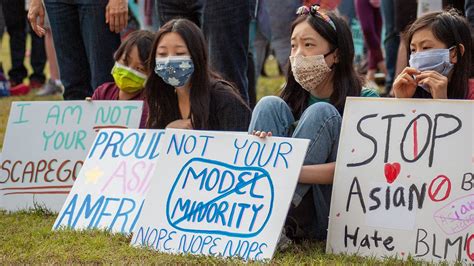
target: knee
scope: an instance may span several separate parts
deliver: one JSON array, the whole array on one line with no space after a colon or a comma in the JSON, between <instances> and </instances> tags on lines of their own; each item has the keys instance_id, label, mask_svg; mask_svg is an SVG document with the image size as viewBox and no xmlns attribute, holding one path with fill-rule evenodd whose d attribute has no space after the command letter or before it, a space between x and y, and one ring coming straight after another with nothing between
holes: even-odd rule
<instances>
[{"instance_id":1,"label":"knee","mask_svg":"<svg viewBox=\"0 0 474 266\"><path fill-rule=\"evenodd\" d=\"M259 100L254 109L253 113L268 112L272 113L275 111L280 109L284 106L286 105L286 104L282 98L275 96L266 96Z\"/></svg>"},{"instance_id":2,"label":"knee","mask_svg":"<svg viewBox=\"0 0 474 266\"><path fill-rule=\"evenodd\" d=\"M341 120L341 117L337 109L331 104L324 102L320 102L313 104L306 109L302 115L300 120L326 120L330 119Z\"/></svg>"}]
</instances>

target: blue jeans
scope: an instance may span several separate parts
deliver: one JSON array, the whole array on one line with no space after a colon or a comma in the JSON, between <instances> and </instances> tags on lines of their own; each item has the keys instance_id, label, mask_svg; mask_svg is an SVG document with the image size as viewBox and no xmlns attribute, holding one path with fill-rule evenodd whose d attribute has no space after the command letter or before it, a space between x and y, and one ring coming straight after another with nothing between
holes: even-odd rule
<instances>
[{"instance_id":1,"label":"blue jeans","mask_svg":"<svg viewBox=\"0 0 474 266\"><path fill-rule=\"evenodd\" d=\"M226 79L234 83L239 91L243 99L248 103L249 98L248 93L248 79L247 75L248 63L250 11L250 5L249 1L233 0L157 0L158 13L160 17L160 22L162 25L173 18L186 18L201 26L208 42L208 46L210 58L210 64L211 68L219 73Z\"/></svg>"},{"instance_id":2,"label":"blue jeans","mask_svg":"<svg viewBox=\"0 0 474 266\"><path fill-rule=\"evenodd\" d=\"M193 22L200 27L202 27L203 23L204 6L207 0L156 0L156 8L158 12L160 26L164 25L167 22L175 18L185 18Z\"/></svg>"},{"instance_id":3,"label":"blue jeans","mask_svg":"<svg viewBox=\"0 0 474 266\"><path fill-rule=\"evenodd\" d=\"M354 0L342 0L339 5L338 8L338 10L342 16L345 16L349 25L352 20L356 18L356 13L355 9ZM384 1L386 0L382 0Z\"/></svg>"},{"instance_id":4,"label":"blue jeans","mask_svg":"<svg viewBox=\"0 0 474 266\"><path fill-rule=\"evenodd\" d=\"M0 0L3 1L3 11L5 22L10 39L10 51L12 66L8 73L10 80L17 84L22 82L28 76L28 72L24 64L27 32L30 32L31 40L31 53L30 62L34 72L29 77L30 81L35 81L41 83L45 82L44 68L46 63L46 55L44 42L44 38L37 36L34 32L30 30L27 21L27 14L25 10L25 0Z\"/></svg>"},{"instance_id":5,"label":"blue jeans","mask_svg":"<svg viewBox=\"0 0 474 266\"><path fill-rule=\"evenodd\" d=\"M395 21L395 9L394 0L382 0L381 3L381 7L383 23L385 28L385 37L383 42L384 44L386 65L387 69L387 76L385 80L385 84L386 92L389 92L392 86L395 77L396 64L398 51L400 40L399 33L396 28Z\"/></svg>"},{"instance_id":6,"label":"blue jeans","mask_svg":"<svg viewBox=\"0 0 474 266\"><path fill-rule=\"evenodd\" d=\"M223 0L207 0L204 15L204 25L203 30L209 44L210 66L214 69L222 74L224 78L234 83L237 87L244 101L249 102L248 89L248 76L247 78L248 62L249 32L250 16L250 5L249 1Z\"/></svg>"},{"instance_id":7,"label":"blue jeans","mask_svg":"<svg viewBox=\"0 0 474 266\"><path fill-rule=\"evenodd\" d=\"M299 120L296 127L292 130L296 121L289 107L281 98L274 96L268 96L261 99L257 104L253 112L249 128L249 133L254 130L261 131L272 132L274 136L310 139L310 143L305 157L303 165L311 165L328 163L336 161L337 148L342 120L341 116L333 105L322 102L313 104L306 109ZM298 224L302 225L303 236L312 239L322 239L326 238L331 197L332 185L304 184L298 182L292 201L292 206L290 207L289 216L293 213L297 214L294 218ZM305 199L309 200L313 210L294 211Z\"/></svg>"},{"instance_id":8,"label":"blue jeans","mask_svg":"<svg viewBox=\"0 0 474 266\"><path fill-rule=\"evenodd\" d=\"M61 80L65 88L64 97L65 100L81 100L92 95L94 90L100 85L104 83L114 81L110 73L114 63L113 55L120 44L120 35L110 31L108 24L105 23L105 8L108 2L107 0L45 0L45 6L47 10L50 21L54 44L56 50L59 68L61 76Z\"/></svg>"}]
</instances>

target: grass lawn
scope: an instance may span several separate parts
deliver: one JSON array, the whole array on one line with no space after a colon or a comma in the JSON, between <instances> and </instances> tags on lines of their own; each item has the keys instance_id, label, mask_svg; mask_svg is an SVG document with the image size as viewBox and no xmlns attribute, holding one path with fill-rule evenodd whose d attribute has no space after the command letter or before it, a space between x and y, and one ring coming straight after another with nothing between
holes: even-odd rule
<instances>
[{"instance_id":1,"label":"grass lawn","mask_svg":"<svg viewBox=\"0 0 474 266\"><path fill-rule=\"evenodd\" d=\"M221 264L228 263L245 264L241 261L200 256L180 255L170 255L143 249L129 247L129 236L111 234L107 232L94 230L80 232L70 231L51 232L56 215L41 209L11 213L0 211L0 264L41 263L69 264L74 263L108 263L147 264L151 263L194 264ZM402 264L399 260L388 258L382 261L371 258L363 258L355 256L335 255L325 255L325 243L320 242L294 245L285 251L276 253L271 264L341 264L346 263L369 264ZM24 96L0 98L0 150L3 143L4 134L12 101L61 100L61 96L36 97L34 91L29 94ZM258 79L258 98L266 95L275 94L284 82L283 77L277 76L276 62L270 59L266 66L270 77ZM8 37L4 36L2 49L0 51L0 60L7 70L10 66L10 60L8 52ZM411 264L415 262L410 260L404 263Z\"/></svg>"}]
</instances>

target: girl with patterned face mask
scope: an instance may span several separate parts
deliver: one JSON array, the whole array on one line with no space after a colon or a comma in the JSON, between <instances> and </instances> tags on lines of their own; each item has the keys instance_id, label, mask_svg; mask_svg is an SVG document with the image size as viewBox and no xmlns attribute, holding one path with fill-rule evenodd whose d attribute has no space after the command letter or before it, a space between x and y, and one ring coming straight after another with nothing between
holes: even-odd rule
<instances>
[{"instance_id":1,"label":"girl with patterned face mask","mask_svg":"<svg viewBox=\"0 0 474 266\"><path fill-rule=\"evenodd\" d=\"M149 68L153 70L149 75L145 90L150 111L147 127L152 128L172 128L231 131L247 131L251 111L241 98L234 87L209 69L208 65L207 48L203 34L199 28L189 20L183 19L174 19L162 26L158 32L153 45L150 57Z\"/></svg>"},{"instance_id":2,"label":"girl with patterned face mask","mask_svg":"<svg viewBox=\"0 0 474 266\"><path fill-rule=\"evenodd\" d=\"M316 6L298 8L299 16L292 25L290 64L286 83L280 97L270 96L262 98L255 107L248 132L261 137L274 136L304 138L311 140L299 178L299 183L296 189L285 226L286 236L292 239L322 239L326 237L328 221L331 191L331 185L333 181L338 141L345 101L347 96L377 96L376 92L362 88L361 78L355 73L353 65L354 53L351 31L343 19L332 13L326 14Z\"/></svg>"},{"instance_id":3,"label":"girl with patterned face mask","mask_svg":"<svg viewBox=\"0 0 474 266\"><path fill-rule=\"evenodd\" d=\"M139 30L129 34L114 54L115 64L111 71L111 75L113 76L114 82L105 83L97 88L91 98L87 98L87 100L144 100L144 87L149 73L148 62L148 57L150 53L154 37L153 33L143 30ZM142 116L140 124L140 129L145 127L148 114L148 108L144 103Z\"/></svg>"},{"instance_id":4,"label":"girl with patterned face mask","mask_svg":"<svg viewBox=\"0 0 474 266\"><path fill-rule=\"evenodd\" d=\"M405 35L407 43L409 58L409 66L405 68L395 80L393 86L394 93L397 98L422 98L445 99L474 99L474 91L469 91L469 76L472 75L472 67L471 56L472 43L468 21L454 10L445 11L430 13L419 18L410 26Z\"/></svg>"}]
</instances>

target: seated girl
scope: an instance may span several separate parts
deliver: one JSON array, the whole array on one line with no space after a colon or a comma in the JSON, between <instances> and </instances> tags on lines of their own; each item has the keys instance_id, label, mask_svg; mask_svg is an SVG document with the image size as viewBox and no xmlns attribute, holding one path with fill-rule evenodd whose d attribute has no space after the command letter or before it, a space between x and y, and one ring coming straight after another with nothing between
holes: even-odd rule
<instances>
[{"instance_id":1,"label":"seated girl","mask_svg":"<svg viewBox=\"0 0 474 266\"><path fill-rule=\"evenodd\" d=\"M291 45L290 66L288 71L287 82L280 96L274 96L264 97L255 107L248 132L263 137L270 135L310 139L310 143L299 178L299 183L296 189L285 227L286 235L295 240L302 239L326 239L332 184L334 175L336 154L345 101L347 96L379 96L374 91L363 89L361 79L356 73L353 66L354 52L352 36L348 26L343 19L331 13L325 14L318 10L318 6L298 8L299 16L292 25L291 36Z\"/></svg>"},{"instance_id":2,"label":"seated girl","mask_svg":"<svg viewBox=\"0 0 474 266\"><path fill-rule=\"evenodd\" d=\"M154 34L148 31L143 30L139 30L129 34L126 40L120 46L114 55L116 63L112 70L112 75L115 82L111 82L105 83L97 88L92 96L92 100L144 100L144 87L149 70L148 57L150 53L153 41ZM146 124L146 120L148 115L148 109L144 101L143 111L140 123L140 128L144 128Z\"/></svg>"},{"instance_id":3,"label":"seated girl","mask_svg":"<svg viewBox=\"0 0 474 266\"><path fill-rule=\"evenodd\" d=\"M173 128L207 130L238 131L247 131L251 113L249 108L232 85L218 77L218 75L211 71L208 64L208 49L202 32L194 23L185 19L174 19L162 26L158 32L152 47L152 51L150 57L149 68L155 71L149 75L145 88L147 101L149 108L149 117L147 123L147 128Z\"/></svg>"},{"instance_id":4,"label":"seated girl","mask_svg":"<svg viewBox=\"0 0 474 266\"><path fill-rule=\"evenodd\" d=\"M469 77L472 66L471 56L472 42L468 21L454 10L436 12L429 13L419 18L410 26L405 34L405 38L410 56L409 61L410 66L405 68L395 80L393 86L394 93L397 98L422 98L445 99L474 99L474 92L469 90Z\"/></svg>"}]
</instances>

